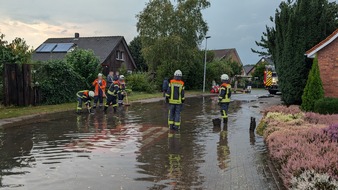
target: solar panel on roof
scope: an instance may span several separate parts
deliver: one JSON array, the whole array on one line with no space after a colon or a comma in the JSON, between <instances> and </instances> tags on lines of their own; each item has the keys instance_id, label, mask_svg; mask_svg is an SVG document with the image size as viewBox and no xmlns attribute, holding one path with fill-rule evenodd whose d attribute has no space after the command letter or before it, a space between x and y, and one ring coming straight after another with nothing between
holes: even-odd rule
<instances>
[{"instance_id":1,"label":"solar panel on roof","mask_svg":"<svg viewBox=\"0 0 338 190\"><path fill-rule=\"evenodd\" d=\"M45 43L41 45L36 51L37 52L50 52L54 49L57 44L55 43Z\"/></svg>"},{"instance_id":2,"label":"solar panel on roof","mask_svg":"<svg viewBox=\"0 0 338 190\"><path fill-rule=\"evenodd\" d=\"M68 52L68 50L72 48L74 44L75 43L58 43L55 49L53 49L53 52Z\"/></svg>"}]
</instances>

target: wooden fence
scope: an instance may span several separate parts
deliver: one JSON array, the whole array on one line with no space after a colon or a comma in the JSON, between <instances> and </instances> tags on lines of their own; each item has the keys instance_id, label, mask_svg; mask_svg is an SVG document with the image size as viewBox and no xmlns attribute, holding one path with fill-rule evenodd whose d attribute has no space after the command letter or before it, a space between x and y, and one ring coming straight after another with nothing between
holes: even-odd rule
<instances>
[{"instance_id":1,"label":"wooden fence","mask_svg":"<svg viewBox=\"0 0 338 190\"><path fill-rule=\"evenodd\" d=\"M7 106L13 105L17 106L21 106L36 105L40 103L40 92L38 88L33 85L32 80L32 74L31 65L27 64L5 64L4 67L3 81L4 95L4 105Z\"/></svg>"}]
</instances>

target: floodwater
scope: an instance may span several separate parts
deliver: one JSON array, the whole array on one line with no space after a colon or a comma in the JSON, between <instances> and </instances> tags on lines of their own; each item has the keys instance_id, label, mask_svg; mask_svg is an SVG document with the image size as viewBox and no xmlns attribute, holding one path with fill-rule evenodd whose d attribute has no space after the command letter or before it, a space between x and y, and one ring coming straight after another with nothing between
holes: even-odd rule
<instances>
[{"instance_id":1,"label":"floodwater","mask_svg":"<svg viewBox=\"0 0 338 190\"><path fill-rule=\"evenodd\" d=\"M104 115L102 110L90 115L84 114L79 116L72 112L60 113L38 117L34 122L18 124L14 127L0 128L0 189L48 190L61 190L72 189L76 190L91 189L99 190L112 189L214 189L278 189L266 164L266 148L261 137L249 132L250 117L255 117L258 123L260 116L259 109L252 102L257 100L258 96L267 92L254 90L252 94L234 95L230 108L230 117L227 125L222 128L213 127L212 120L220 115L216 97L200 97L187 99L182 115L181 133L170 133L167 127L167 108L163 101L152 103L135 103L120 110L118 114L111 113Z\"/></svg>"}]
</instances>

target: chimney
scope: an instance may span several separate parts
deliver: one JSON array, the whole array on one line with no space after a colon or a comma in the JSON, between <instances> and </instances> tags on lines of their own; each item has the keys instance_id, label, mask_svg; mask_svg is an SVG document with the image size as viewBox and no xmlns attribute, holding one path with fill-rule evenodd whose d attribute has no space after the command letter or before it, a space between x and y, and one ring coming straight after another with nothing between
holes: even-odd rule
<instances>
[{"instance_id":1,"label":"chimney","mask_svg":"<svg viewBox=\"0 0 338 190\"><path fill-rule=\"evenodd\" d=\"M77 39L81 36L80 35L79 33L75 33L75 39Z\"/></svg>"}]
</instances>

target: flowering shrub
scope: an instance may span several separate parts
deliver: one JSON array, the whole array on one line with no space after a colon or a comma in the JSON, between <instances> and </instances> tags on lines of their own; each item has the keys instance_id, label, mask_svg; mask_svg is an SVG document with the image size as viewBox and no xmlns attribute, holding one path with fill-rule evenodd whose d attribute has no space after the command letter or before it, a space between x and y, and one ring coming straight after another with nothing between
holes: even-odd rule
<instances>
[{"instance_id":1,"label":"flowering shrub","mask_svg":"<svg viewBox=\"0 0 338 190\"><path fill-rule=\"evenodd\" d=\"M326 190L334 190L338 189L338 181L326 174L322 174L318 173L313 170L307 170L297 177L293 177L291 180L291 189L297 190L301 189L308 190L315 190L319 189Z\"/></svg>"},{"instance_id":2,"label":"flowering shrub","mask_svg":"<svg viewBox=\"0 0 338 190\"><path fill-rule=\"evenodd\" d=\"M336 125L332 125L325 129L324 128L324 133L328 135L333 142L338 142L338 124L334 124Z\"/></svg>"},{"instance_id":3,"label":"flowering shrub","mask_svg":"<svg viewBox=\"0 0 338 190\"><path fill-rule=\"evenodd\" d=\"M294 105L288 106L290 107L279 105L277 106L272 106L267 108L262 111L264 116L265 116L270 112L274 112L286 114L296 114L301 113L301 111L299 107L299 106Z\"/></svg>"},{"instance_id":4,"label":"flowering shrub","mask_svg":"<svg viewBox=\"0 0 338 190\"><path fill-rule=\"evenodd\" d=\"M307 113L305 113L305 115L304 120L310 123L317 124L322 124L331 125L337 123L338 123L338 114L332 115L322 115L317 113L309 112Z\"/></svg>"},{"instance_id":5,"label":"flowering shrub","mask_svg":"<svg viewBox=\"0 0 338 190\"><path fill-rule=\"evenodd\" d=\"M281 172L283 181L286 186L290 186L290 181L294 176L298 176L305 170L314 170L321 173L326 173L335 179L338 179L338 148L337 143L330 141L330 138L323 131L322 126L318 127L308 127L297 130L286 129L275 132L270 135L266 139L271 157L281 166Z\"/></svg>"},{"instance_id":6,"label":"flowering shrub","mask_svg":"<svg viewBox=\"0 0 338 190\"><path fill-rule=\"evenodd\" d=\"M291 187L295 189L335 189L338 177L338 115L322 115L315 113L305 113L301 112L298 106L273 106L263 111L264 116L257 128L257 133L264 136L268 146L270 156L280 167L281 177L286 187ZM303 171L312 171L307 173Z\"/></svg>"}]
</instances>

